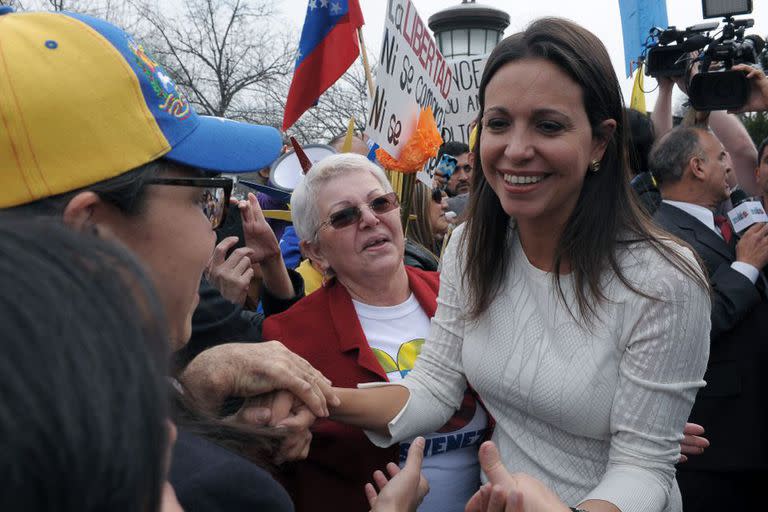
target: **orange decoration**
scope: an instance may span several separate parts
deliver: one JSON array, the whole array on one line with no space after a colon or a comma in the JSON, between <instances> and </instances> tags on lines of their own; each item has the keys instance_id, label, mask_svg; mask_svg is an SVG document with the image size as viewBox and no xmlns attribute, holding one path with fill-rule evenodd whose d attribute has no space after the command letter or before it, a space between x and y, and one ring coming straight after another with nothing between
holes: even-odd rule
<instances>
[{"instance_id":1,"label":"orange decoration","mask_svg":"<svg viewBox=\"0 0 768 512\"><path fill-rule=\"evenodd\" d=\"M419 118L416 130L403 148L398 159L394 158L382 148L376 149L376 155L378 160L384 168L390 171L395 171L407 174L414 174L423 168L429 158L434 157L443 141L438 130L431 107L427 107L420 112Z\"/></svg>"}]
</instances>

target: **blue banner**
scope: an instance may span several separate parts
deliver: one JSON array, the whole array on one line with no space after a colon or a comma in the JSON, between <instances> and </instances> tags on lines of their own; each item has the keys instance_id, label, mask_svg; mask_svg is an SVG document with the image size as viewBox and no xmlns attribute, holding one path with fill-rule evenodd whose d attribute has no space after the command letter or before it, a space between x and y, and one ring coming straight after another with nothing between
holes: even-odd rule
<instances>
[{"instance_id":1,"label":"blue banner","mask_svg":"<svg viewBox=\"0 0 768 512\"><path fill-rule=\"evenodd\" d=\"M645 42L652 27L666 28L668 24L666 0L619 0L626 66L626 76L631 77L631 61L636 61L643 51Z\"/></svg>"}]
</instances>

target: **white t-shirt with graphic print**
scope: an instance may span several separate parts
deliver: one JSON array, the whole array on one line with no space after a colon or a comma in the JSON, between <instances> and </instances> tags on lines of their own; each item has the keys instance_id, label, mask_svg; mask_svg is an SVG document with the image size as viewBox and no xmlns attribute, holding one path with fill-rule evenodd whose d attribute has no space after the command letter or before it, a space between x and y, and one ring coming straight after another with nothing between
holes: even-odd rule
<instances>
[{"instance_id":1,"label":"white t-shirt with graphic print","mask_svg":"<svg viewBox=\"0 0 768 512\"><path fill-rule=\"evenodd\" d=\"M461 408L440 431L425 435L425 457L422 470L430 485L430 491L418 512L462 512L467 501L478 489L480 481L480 470L478 458L478 448L486 433L488 419L484 410L468 392ZM369 344L385 372L390 382L400 381L411 370L430 327L430 320L413 294L404 303L389 307L372 306L353 300L353 304ZM404 461L411 441L400 443L401 465Z\"/></svg>"}]
</instances>

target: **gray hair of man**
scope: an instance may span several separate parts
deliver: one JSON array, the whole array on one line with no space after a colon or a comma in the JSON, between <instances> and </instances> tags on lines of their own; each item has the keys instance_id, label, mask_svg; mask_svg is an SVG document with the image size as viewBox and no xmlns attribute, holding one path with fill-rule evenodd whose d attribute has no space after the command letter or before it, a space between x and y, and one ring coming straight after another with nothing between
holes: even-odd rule
<instances>
[{"instance_id":1,"label":"gray hair of man","mask_svg":"<svg viewBox=\"0 0 768 512\"><path fill-rule=\"evenodd\" d=\"M316 242L319 227L327 219L321 218L317 201L319 191L328 182L338 177L353 173L367 172L373 175L380 184L386 193L393 192L392 186L382 169L362 155L351 153L339 153L324 158L315 164L311 168L293 191L290 204L293 224L297 235L303 241Z\"/></svg>"},{"instance_id":2,"label":"gray hair of man","mask_svg":"<svg viewBox=\"0 0 768 512\"><path fill-rule=\"evenodd\" d=\"M653 145L649 158L649 166L654 176L660 184L679 181L683 176L685 170L691 158L697 157L706 161L706 155L701 146L699 137L700 133L708 131L706 127L693 126L689 127L679 126L666 134Z\"/></svg>"}]
</instances>

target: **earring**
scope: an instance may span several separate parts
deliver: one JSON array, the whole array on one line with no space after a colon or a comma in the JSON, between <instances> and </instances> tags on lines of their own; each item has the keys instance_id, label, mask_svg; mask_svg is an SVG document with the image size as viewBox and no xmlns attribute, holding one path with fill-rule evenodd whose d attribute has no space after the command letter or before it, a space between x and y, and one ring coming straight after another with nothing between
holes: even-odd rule
<instances>
[{"instance_id":1,"label":"earring","mask_svg":"<svg viewBox=\"0 0 768 512\"><path fill-rule=\"evenodd\" d=\"M590 173L596 174L600 169L600 161L598 160L594 160L590 163L589 168Z\"/></svg>"},{"instance_id":2,"label":"earring","mask_svg":"<svg viewBox=\"0 0 768 512\"><path fill-rule=\"evenodd\" d=\"M322 270L321 285L323 287L325 287L330 283L334 276L333 270L329 267L327 268Z\"/></svg>"}]
</instances>

